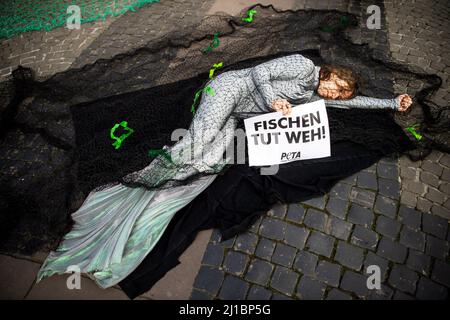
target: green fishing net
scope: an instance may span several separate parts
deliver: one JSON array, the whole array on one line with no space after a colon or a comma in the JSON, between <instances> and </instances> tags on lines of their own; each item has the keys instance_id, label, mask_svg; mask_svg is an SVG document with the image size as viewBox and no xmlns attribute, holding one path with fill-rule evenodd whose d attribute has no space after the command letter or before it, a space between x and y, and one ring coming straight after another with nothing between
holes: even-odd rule
<instances>
[{"instance_id":1,"label":"green fishing net","mask_svg":"<svg viewBox=\"0 0 450 320\"><path fill-rule=\"evenodd\" d=\"M81 19L80 24L95 21L101 19L105 20L108 16L117 16L129 11L133 11L149 3L159 2L159 0L0 0L0 39L5 38L9 38L17 34L34 30L44 30L48 31L66 24L67 18L71 16L71 12L67 13L67 8L71 5L76 5L80 7Z\"/></svg>"}]
</instances>

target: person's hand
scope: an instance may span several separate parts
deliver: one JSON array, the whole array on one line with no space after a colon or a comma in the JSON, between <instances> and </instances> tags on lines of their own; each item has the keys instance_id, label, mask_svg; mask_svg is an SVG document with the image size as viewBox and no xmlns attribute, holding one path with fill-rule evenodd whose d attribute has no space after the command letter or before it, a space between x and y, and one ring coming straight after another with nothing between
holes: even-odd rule
<instances>
[{"instance_id":1,"label":"person's hand","mask_svg":"<svg viewBox=\"0 0 450 320\"><path fill-rule=\"evenodd\" d=\"M290 115L292 108L291 104L285 99L277 99L272 102L272 109L279 112L281 111L283 113L283 117L284 116Z\"/></svg>"},{"instance_id":2,"label":"person's hand","mask_svg":"<svg viewBox=\"0 0 450 320\"><path fill-rule=\"evenodd\" d=\"M402 94L397 97L397 99L399 103L399 110L400 112L404 112L408 110L408 109L412 104L412 98L407 94Z\"/></svg>"}]
</instances>

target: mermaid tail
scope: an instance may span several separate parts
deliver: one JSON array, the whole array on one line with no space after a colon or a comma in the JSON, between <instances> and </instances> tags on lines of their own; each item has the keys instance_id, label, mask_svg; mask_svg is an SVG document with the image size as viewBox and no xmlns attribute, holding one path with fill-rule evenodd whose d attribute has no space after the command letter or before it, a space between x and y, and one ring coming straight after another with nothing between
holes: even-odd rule
<instances>
[{"instance_id":1,"label":"mermaid tail","mask_svg":"<svg viewBox=\"0 0 450 320\"><path fill-rule=\"evenodd\" d=\"M57 250L50 253L38 273L37 282L50 275L67 273L69 267L75 265L79 267L81 271L92 277L99 286L105 288L115 285L135 269L156 244L176 212L186 205L212 183L217 175L209 175L196 180L190 184L167 189L152 191L141 188L132 188L122 185L118 185L99 191L91 192L79 210L73 213L72 217L75 223L71 232L66 235Z\"/></svg>"}]
</instances>

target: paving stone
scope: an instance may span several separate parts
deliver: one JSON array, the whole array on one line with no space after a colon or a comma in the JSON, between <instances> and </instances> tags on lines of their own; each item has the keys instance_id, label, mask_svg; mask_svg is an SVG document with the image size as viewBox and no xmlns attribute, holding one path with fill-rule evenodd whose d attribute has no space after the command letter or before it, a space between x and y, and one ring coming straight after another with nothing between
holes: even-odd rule
<instances>
[{"instance_id":1,"label":"paving stone","mask_svg":"<svg viewBox=\"0 0 450 320\"><path fill-rule=\"evenodd\" d=\"M436 260L433 268L432 275L431 279L447 287L448 288L450 288L450 264L443 262L439 260Z\"/></svg>"},{"instance_id":2,"label":"paving stone","mask_svg":"<svg viewBox=\"0 0 450 320\"><path fill-rule=\"evenodd\" d=\"M427 160L425 160L424 162L423 160L422 166L421 166L424 171L428 171L438 176L439 176L442 174L444 167L438 164L438 163Z\"/></svg>"},{"instance_id":3,"label":"paving stone","mask_svg":"<svg viewBox=\"0 0 450 320\"><path fill-rule=\"evenodd\" d=\"M376 197L376 201L374 207L374 211L377 213L393 219L396 217L397 213L397 209L398 203L397 201L383 196L379 195Z\"/></svg>"},{"instance_id":4,"label":"paving stone","mask_svg":"<svg viewBox=\"0 0 450 320\"><path fill-rule=\"evenodd\" d=\"M450 156L447 154L443 154L441 159L438 161L442 164L448 167L450 167Z\"/></svg>"},{"instance_id":5,"label":"paving stone","mask_svg":"<svg viewBox=\"0 0 450 320\"><path fill-rule=\"evenodd\" d=\"M326 208L329 213L336 217L343 219L346 217L348 209L350 203L348 200L344 200L340 198L336 197L330 197L327 204Z\"/></svg>"},{"instance_id":6,"label":"paving stone","mask_svg":"<svg viewBox=\"0 0 450 320\"><path fill-rule=\"evenodd\" d=\"M405 179L402 184L402 188L415 194L422 195L424 195L426 191L426 187L424 183L422 182L413 180Z\"/></svg>"},{"instance_id":7,"label":"paving stone","mask_svg":"<svg viewBox=\"0 0 450 320\"><path fill-rule=\"evenodd\" d=\"M293 294L298 278L298 274L286 268L279 266L277 266L271 280L271 287L277 290L286 295L290 296Z\"/></svg>"},{"instance_id":8,"label":"paving stone","mask_svg":"<svg viewBox=\"0 0 450 320\"><path fill-rule=\"evenodd\" d=\"M223 265L224 270L229 273L236 275L241 275L244 271L248 262L248 256L242 253L233 251L229 251L225 258Z\"/></svg>"},{"instance_id":9,"label":"paving stone","mask_svg":"<svg viewBox=\"0 0 450 320\"><path fill-rule=\"evenodd\" d=\"M445 207L445 208L450 210L450 197L444 204L443 206ZM450 215L449 216L450 218Z\"/></svg>"},{"instance_id":10,"label":"paving stone","mask_svg":"<svg viewBox=\"0 0 450 320\"><path fill-rule=\"evenodd\" d=\"M381 163L392 166L394 166L398 167L399 163L399 161L398 157L393 155L394 156L390 156L380 159L378 163L378 164ZM386 40L383 41L387 41L387 38Z\"/></svg>"},{"instance_id":11,"label":"paving stone","mask_svg":"<svg viewBox=\"0 0 450 320\"><path fill-rule=\"evenodd\" d=\"M378 186L377 178L375 174L370 172L360 171L362 172L358 173L357 180L357 186L366 189L376 190Z\"/></svg>"},{"instance_id":12,"label":"paving stone","mask_svg":"<svg viewBox=\"0 0 450 320\"><path fill-rule=\"evenodd\" d=\"M425 248L425 235L423 232L414 230L409 228L410 227L405 226L402 230L400 236L400 243L406 246L407 247L423 252Z\"/></svg>"},{"instance_id":13,"label":"paving stone","mask_svg":"<svg viewBox=\"0 0 450 320\"><path fill-rule=\"evenodd\" d=\"M210 242L210 243L215 244L216 244L220 243L221 239L221 234L219 230L220 229L213 229L213 231L211 235Z\"/></svg>"},{"instance_id":14,"label":"paving stone","mask_svg":"<svg viewBox=\"0 0 450 320\"><path fill-rule=\"evenodd\" d=\"M304 300L322 300L326 289L326 285L308 276L303 276L300 280L296 293L299 299Z\"/></svg>"},{"instance_id":15,"label":"paving stone","mask_svg":"<svg viewBox=\"0 0 450 320\"><path fill-rule=\"evenodd\" d=\"M278 243L274 252L272 256L272 262L282 265L286 267L291 267L294 261L296 254L296 249L290 246L285 245L280 243Z\"/></svg>"},{"instance_id":16,"label":"paving stone","mask_svg":"<svg viewBox=\"0 0 450 320\"><path fill-rule=\"evenodd\" d=\"M224 272L206 266L202 266L200 269L198 274L195 280L194 287L195 288L206 291L208 293L213 296L217 294L222 284L224 277Z\"/></svg>"},{"instance_id":17,"label":"paving stone","mask_svg":"<svg viewBox=\"0 0 450 320\"><path fill-rule=\"evenodd\" d=\"M415 209L401 205L399 211L399 220L404 224L408 226L413 229L417 230L421 228L421 212L415 210Z\"/></svg>"},{"instance_id":18,"label":"paving stone","mask_svg":"<svg viewBox=\"0 0 450 320\"><path fill-rule=\"evenodd\" d=\"M256 234L250 233L245 233L241 234L236 238L234 246L235 250L244 252L245 253L249 254L253 254L255 250L258 241L258 237Z\"/></svg>"},{"instance_id":19,"label":"paving stone","mask_svg":"<svg viewBox=\"0 0 450 320\"><path fill-rule=\"evenodd\" d=\"M218 267L222 265L223 258L224 254L224 249L223 247L219 245L209 244L203 256L202 263L202 264L207 265L216 266Z\"/></svg>"},{"instance_id":20,"label":"paving stone","mask_svg":"<svg viewBox=\"0 0 450 320\"><path fill-rule=\"evenodd\" d=\"M214 298L205 291L201 290L193 289L192 294L191 292L190 300L212 300L210 299Z\"/></svg>"},{"instance_id":21,"label":"paving stone","mask_svg":"<svg viewBox=\"0 0 450 320\"><path fill-rule=\"evenodd\" d=\"M448 203L447 207L443 207L435 204L432 206L431 212L434 214L446 219L450 220L450 201L447 201Z\"/></svg>"},{"instance_id":22,"label":"paving stone","mask_svg":"<svg viewBox=\"0 0 450 320\"><path fill-rule=\"evenodd\" d=\"M225 279L219 294L219 299L226 300L244 300L246 296L247 292L249 288L249 284L246 282L236 277L228 275Z\"/></svg>"},{"instance_id":23,"label":"paving stone","mask_svg":"<svg viewBox=\"0 0 450 320\"><path fill-rule=\"evenodd\" d=\"M330 196L339 198L345 201L348 200L349 197L351 192L352 186L348 184L340 182L339 182L332 187L330 191Z\"/></svg>"},{"instance_id":24,"label":"paving stone","mask_svg":"<svg viewBox=\"0 0 450 320\"><path fill-rule=\"evenodd\" d=\"M353 224L350 223L334 217L330 216L328 219L326 228L325 232L330 235L342 240L348 240L349 237L352 229Z\"/></svg>"},{"instance_id":25,"label":"paving stone","mask_svg":"<svg viewBox=\"0 0 450 320\"><path fill-rule=\"evenodd\" d=\"M396 292L394 294L393 300L415 300L415 298L407 294L402 292L403 291L396 290Z\"/></svg>"},{"instance_id":26,"label":"paving stone","mask_svg":"<svg viewBox=\"0 0 450 320\"><path fill-rule=\"evenodd\" d=\"M272 293L268 290L260 286L256 285L252 285L249 291L247 298L247 300L269 300L271 297Z\"/></svg>"},{"instance_id":27,"label":"paving stone","mask_svg":"<svg viewBox=\"0 0 450 320\"><path fill-rule=\"evenodd\" d=\"M446 241L436 238L432 236L428 235L426 241L426 253L434 257L444 260L447 258L449 251L449 243Z\"/></svg>"},{"instance_id":28,"label":"paving stone","mask_svg":"<svg viewBox=\"0 0 450 320\"><path fill-rule=\"evenodd\" d=\"M81 277L80 282L80 289L69 290L67 287L67 282L68 278L66 273L65 275L54 275L49 279L45 279L41 282L33 285L33 286L26 296L26 300L128 300L124 292L115 287L104 289L97 286L94 281L84 276ZM139 300L146 300L146 293L144 296L139 298ZM24 271L22 265L20 270L17 271ZM185 292L187 295L191 292Z\"/></svg>"},{"instance_id":29,"label":"paving stone","mask_svg":"<svg viewBox=\"0 0 450 320\"><path fill-rule=\"evenodd\" d=\"M450 169L445 168L443 171L441 178L442 182L443 181L449 182L450 180Z\"/></svg>"},{"instance_id":30,"label":"paving stone","mask_svg":"<svg viewBox=\"0 0 450 320\"><path fill-rule=\"evenodd\" d=\"M274 268L272 264L262 260L256 259L254 259L250 264L249 268L246 274L245 279L251 282L259 284L263 286L266 286L269 280L271 275Z\"/></svg>"},{"instance_id":31,"label":"paving stone","mask_svg":"<svg viewBox=\"0 0 450 320\"><path fill-rule=\"evenodd\" d=\"M356 224L368 227L371 227L374 219L374 215L372 211L361 206L357 204L352 204L348 214L348 221L353 223Z\"/></svg>"},{"instance_id":32,"label":"paving stone","mask_svg":"<svg viewBox=\"0 0 450 320\"><path fill-rule=\"evenodd\" d=\"M356 273L352 271L345 271L344 275L341 281L341 285L340 288L346 291L348 291L352 292L358 296L359 298L364 299L369 293L369 291L367 287L367 277L364 276L358 273Z\"/></svg>"},{"instance_id":33,"label":"paving stone","mask_svg":"<svg viewBox=\"0 0 450 320\"><path fill-rule=\"evenodd\" d=\"M331 255L333 249L334 243L335 240L331 237L327 235L323 234L319 232L313 231L310 236L307 243L307 249L312 252L329 258Z\"/></svg>"},{"instance_id":34,"label":"paving stone","mask_svg":"<svg viewBox=\"0 0 450 320\"><path fill-rule=\"evenodd\" d=\"M275 205L267 212L268 216L271 216L276 217L280 219L283 219L286 215L287 210L287 206L288 205L279 203Z\"/></svg>"},{"instance_id":35,"label":"paving stone","mask_svg":"<svg viewBox=\"0 0 450 320\"><path fill-rule=\"evenodd\" d=\"M447 290L448 289L424 277L421 277L418 284L416 297L421 300L446 300L448 296Z\"/></svg>"},{"instance_id":36,"label":"paving stone","mask_svg":"<svg viewBox=\"0 0 450 320\"><path fill-rule=\"evenodd\" d=\"M275 249L276 244L274 241L267 239L263 238L262 237L257 246L255 253L256 256L262 258L262 259L271 260L272 255Z\"/></svg>"},{"instance_id":37,"label":"paving stone","mask_svg":"<svg viewBox=\"0 0 450 320\"><path fill-rule=\"evenodd\" d=\"M400 244L389 239L390 238L383 237L380 241L378 246L377 253L380 256L397 263L404 263L407 253L407 248Z\"/></svg>"},{"instance_id":38,"label":"paving stone","mask_svg":"<svg viewBox=\"0 0 450 320\"><path fill-rule=\"evenodd\" d=\"M393 180L397 180L399 176L398 166L397 165L393 165L381 162L379 162L377 166L377 174L379 177Z\"/></svg>"},{"instance_id":39,"label":"paving stone","mask_svg":"<svg viewBox=\"0 0 450 320\"><path fill-rule=\"evenodd\" d=\"M357 178L357 174L352 174L354 175L351 175L347 177L342 179L341 182L346 183L353 186L354 185L356 184Z\"/></svg>"},{"instance_id":40,"label":"paving stone","mask_svg":"<svg viewBox=\"0 0 450 320\"><path fill-rule=\"evenodd\" d=\"M396 180L391 180L382 178L378 178L378 191L381 195L394 199L399 199L400 195L400 185L398 181Z\"/></svg>"},{"instance_id":41,"label":"paving stone","mask_svg":"<svg viewBox=\"0 0 450 320\"><path fill-rule=\"evenodd\" d=\"M313 209L308 209L304 220L304 224L309 227L323 232L325 231L325 227L327 222L327 217L325 213L324 212Z\"/></svg>"},{"instance_id":42,"label":"paving stone","mask_svg":"<svg viewBox=\"0 0 450 320\"><path fill-rule=\"evenodd\" d=\"M0 299L5 300L15 300L24 299L35 281L36 275L40 268L40 264L25 260L19 259L4 255L0 255Z\"/></svg>"},{"instance_id":43,"label":"paving stone","mask_svg":"<svg viewBox=\"0 0 450 320\"><path fill-rule=\"evenodd\" d=\"M234 237L227 240L223 241L222 241L218 244L224 247L225 248L232 248L234 244L236 237Z\"/></svg>"},{"instance_id":44,"label":"paving stone","mask_svg":"<svg viewBox=\"0 0 450 320\"><path fill-rule=\"evenodd\" d=\"M360 247L367 248L365 249L375 250L378 243L378 234L373 231L368 229L361 226L355 226L351 239L351 243L352 243Z\"/></svg>"},{"instance_id":45,"label":"paving stone","mask_svg":"<svg viewBox=\"0 0 450 320\"><path fill-rule=\"evenodd\" d=\"M439 191L440 191L444 194L448 196L449 194L450 196L450 183L443 183L445 182L441 183L439 187Z\"/></svg>"},{"instance_id":46,"label":"paving stone","mask_svg":"<svg viewBox=\"0 0 450 320\"><path fill-rule=\"evenodd\" d=\"M375 200L375 194L374 192L359 188L355 187L353 187L351 191L350 197L349 199L353 202L360 205L368 208L372 208L374 204Z\"/></svg>"},{"instance_id":47,"label":"paving stone","mask_svg":"<svg viewBox=\"0 0 450 320\"><path fill-rule=\"evenodd\" d=\"M318 260L318 257L315 255L306 251L299 251L295 260L294 265L294 269L306 275L312 276L315 275L315 271Z\"/></svg>"},{"instance_id":48,"label":"paving stone","mask_svg":"<svg viewBox=\"0 0 450 320\"><path fill-rule=\"evenodd\" d=\"M319 281L323 282L328 285L334 287L338 287L339 285L340 278L342 267L336 264L325 261L320 261L316 269L316 277Z\"/></svg>"},{"instance_id":49,"label":"paving stone","mask_svg":"<svg viewBox=\"0 0 450 320\"><path fill-rule=\"evenodd\" d=\"M327 296L327 300L352 300L352 296L339 290L335 288L333 288L328 294Z\"/></svg>"},{"instance_id":50,"label":"paving stone","mask_svg":"<svg viewBox=\"0 0 450 320\"><path fill-rule=\"evenodd\" d=\"M415 272L402 265L394 265L390 274L388 282L395 288L407 293L414 294L416 287L417 282L419 277Z\"/></svg>"},{"instance_id":51,"label":"paving stone","mask_svg":"<svg viewBox=\"0 0 450 320\"><path fill-rule=\"evenodd\" d=\"M292 300L292 298L290 298L287 296L277 293L273 293L271 300Z\"/></svg>"},{"instance_id":52,"label":"paving stone","mask_svg":"<svg viewBox=\"0 0 450 320\"><path fill-rule=\"evenodd\" d=\"M367 273L367 268L372 265L375 265L379 267L381 272L381 280L383 281L388 278L387 277L389 269L389 262L385 259L369 251L365 258L364 265L364 271L366 275Z\"/></svg>"},{"instance_id":53,"label":"paving stone","mask_svg":"<svg viewBox=\"0 0 450 320\"><path fill-rule=\"evenodd\" d=\"M445 202L447 195L442 192L434 188L430 187L429 189L428 187L428 193L424 197L434 203L442 204Z\"/></svg>"},{"instance_id":54,"label":"paving stone","mask_svg":"<svg viewBox=\"0 0 450 320\"><path fill-rule=\"evenodd\" d=\"M327 197L328 196L324 195L320 197L316 197L303 202L302 203L308 206L309 206L323 210L325 208L326 204Z\"/></svg>"},{"instance_id":55,"label":"paving stone","mask_svg":"<svg viewBox=\"0 0 450 320\"><path fill-rule=\"evenodd\" d=\"M428 185L430 185L434 187L438 187L439 185L439 177L429 172L423 171L425 172L421 172L420 177L421 181Z\"/></svg>"},{"instance_id":56,"label":"paving stone","mask_svg":"<svg viewBox=\"0 0 450 320\"><path fill-rule=\"evenodd\" d=\"M394 294L394 290L383 284L381 284L380 289L374 289L370 290L368 296L368 300L391 300Z\"/></svg>"},{"instance_id":57,"label":"paving stone","mask_svg":"<svg viewBox=\"0 0 450 320\"><path fill-rule=\"evenodd\" d=\"M297 223L302 223L306 212L305 208L303 206L294 204L290 204L287 213L287 220L290 221Z\"/></svg>"},{"instance_id":58,"label":"paving stone","mask_svg":"<svg viewBox=\"0 0 450 320\"><path fill-rule=\"evenodd\" d=\"M286 229L286 231L284 241L285 243L298 249L303 249L310 231L302 227L299 227L291 224L287 224Z\"/></svg>"},{"instance_id":59,"label":"paving stone","mask_svg":"<svg viewBox=\"0 0 450 320\"><path fill-rule=\"evenodd\" d=\"M409 253L406 265L411 269L418 272L423 275L429 276L429 272L431 263L431 257L421 252L413 250L409 250Z\"/></svg>"},{"instance_id":60,"label":"paving stone","mask_svg":"<svg viewBox=\"0 0 450 320\"><path fill-rule=\"evenodd\" d=\"M258 218L257 218L253 224L249 227L248 231L254 233L258 233L259 227L262 221L262 218L264 217L260 217Z\"/></svg>"},{"instance_id":61,"label":"paving stone","mask_svg":"<svg viewBox=\"0 0 450 320\"><path fill-rule=\"evenodd\" d=\"M418 210L422 212L430 212L431 208L433 204L432 202L424 198L420 197L418 197L417 200L417 205L416 205Z\"/></svg>"},{"instance_id":62,"label":"paving stone","mask_svg":"<svg viewBox=\"0 0 450 320\"><path fill-rule=\"evenodd\" d=\"M404 179L408 179L412 180L416 179L416 175L418 171L418 169L404 166L401 166L400 169L400 176Z\"/></svg>"},{"instance_id":63,"label":"paving stone","mask_svg":"<svg viewBox=\"0 0 450 320\"><path fill-rule=\"evenodd\" d=\"M379 216L377 220L376 228L376 232L380 233L381 234L394 240L396 239L399 233L401 226L401 224L397 221L383 216Z\"/></svg>"},{"instance_id":64,"label":"paving stone","mask_svg":"<svg viewBox=\"0 0 450 320\"><path fill-rule=\"evenodd\" d=\"M278 240L283 240L283 239L285 235L286 223L283 221L277 219L269 218L265 218L262 222L259 230L260 234L261 235L268 238Z\"/></svg>"},{"instance_id":65,"label":"paving stone","mask_svg":"<svg viewBox=\"0 0 450 320\"><path fill-rule=\"evenodd\" d=\"M422 221L423 231L430 234L442 239L445 239L446 237L449 222L445 219L442 218L431 214L425 213L423 213L422 217Z\"/></svg>"},{"instance_id":66,"label":"paving stone","mask_svg":"<svg viewBox=\"0 0 450 320\"><path fill-rule=\"evenodd\" d=\"M403 190L401 194L400 203L407 206L411 207L415 207L417 206L418 196L417 194L406 190Z\"/></svg>"},{"instance_id":67,"label":"paving stone","mask_svg":"<svg viewBox=\"0 0 450 320\"><path fill-rule=\"evenodd\" d=\"M364 252L362 249L341 241L339 241L338 244L334 260L347 267L359 271L361 268L363 263L364 257Z\"/></svg>"}]
</instances>

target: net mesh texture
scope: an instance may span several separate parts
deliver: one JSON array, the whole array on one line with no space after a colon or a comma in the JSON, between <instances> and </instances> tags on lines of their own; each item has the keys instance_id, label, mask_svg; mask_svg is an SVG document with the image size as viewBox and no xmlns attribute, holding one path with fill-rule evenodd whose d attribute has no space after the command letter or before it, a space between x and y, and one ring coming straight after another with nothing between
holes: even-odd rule
<instances>
[{"instance_id":1,"label":"net mesh texture","mask_svg":"<svg viewBox=\"0 0 450 320\"><path fill-rule=\"evenodd\" d=\"M80 24L92 22L112 16L116 17L129 11L135 11L145 5L150 3L159 2L159 0L78 0L4 0L0 2L0 39L5 38L10 38L18 34L29 31L43 30L48 31L58 27L65 26L69 17L72 17L75 11L67 9L72 5L77 5L80 10Z\"/></svg>"}]
</instances>

